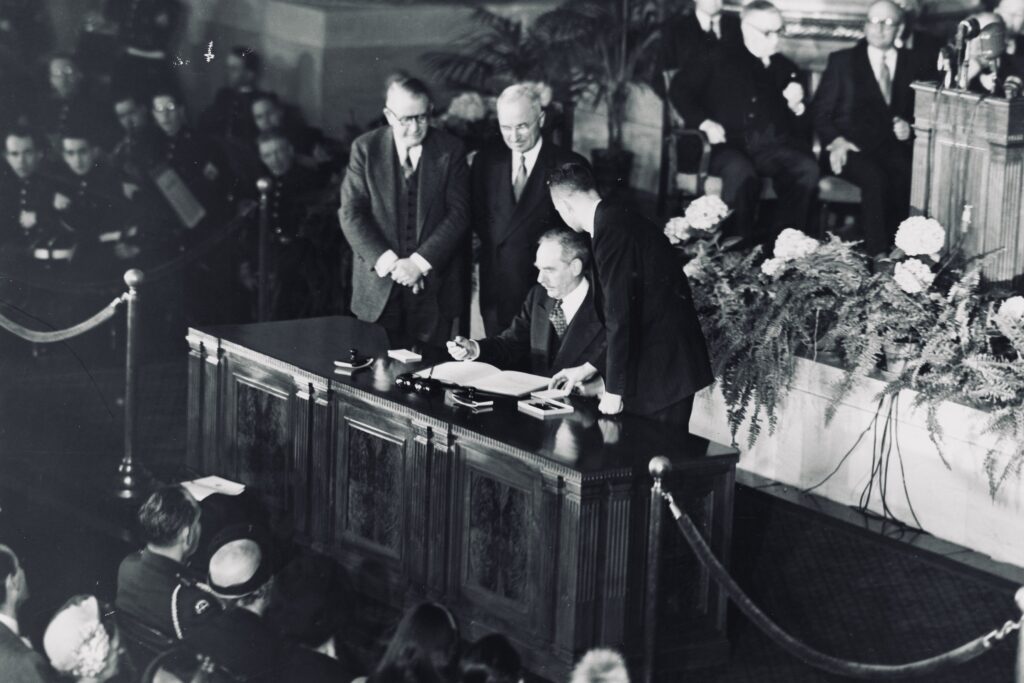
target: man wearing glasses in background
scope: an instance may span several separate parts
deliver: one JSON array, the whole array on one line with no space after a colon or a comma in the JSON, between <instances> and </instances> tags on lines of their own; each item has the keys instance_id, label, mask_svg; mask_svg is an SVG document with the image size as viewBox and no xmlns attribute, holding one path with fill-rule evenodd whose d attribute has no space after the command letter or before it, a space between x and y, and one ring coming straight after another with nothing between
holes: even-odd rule
<instances>
[{"instance_id":1,"label":"man wearing glasses in background","mask_svg":"<svg viewBox=\"0 0 1024 683\"><path fill-rule=\"evenodd\" d=\"M505 329L519 312L537 277L534 259L539 237L551 228L564 226L553 206L545 182L547 170L569 162L587 163L578 154L560 148L542 137L544 114L537 89L529 85L518 84L507 87L497 99L497 116L503 143L484 148L474 159L472 175L472 228L481 240L480 267L480 305L486 334L493 337Z\"/></svg>"},{"instance_id":2,"label":"man wearing glasses in background","mask_svg":"<svg viewBox=\"0 0 1024 683\"><path fill-rule=\"evenodd\" d=\"M440 345L451 337L453 320L459 315L463 293L460 257L464 250L469 220L469 176L463 144L452 136L429 125L431 102L428 90L421 81L402 75L388 79L384 112L388 125L366 133L353 141L348 168L341 186L340 226L354 253L351 310L361 320L378 323L388 331L392 347L422 342Z\"/></svg>"},{"instance_id":3,"label":"man wearing glasses in background","mask_svg":"<svg viewBox=\"0 0 1024 683\"><path fill-rule=\"evenodd\" d=\"M811 204L816 193L819 173L811 152L803 86L798 82L798 70L794 63L778 52L779 38L785 27L781 13L768 0L751 0L741 11L742 44L733 46L724 45L705 62L681 69L672 80L669 97L687 125L704 132L712 146L710 173L722 178L722 198L734 211L724 228L728 234L754 238L754 216L763 176L772 178L778 199L773 224L776 232L783 227L807 228Z\"/></svg>"},{"instance_id":4,"label":"man wearing glasses in background","mask_svg":"<svg viewBox=\"0 0 1024 683\"><path fill-rule=\"evenodd\" d=\"M903 12L893 1L879 0L869 6L864 28L865 38L852 47L835 52L830 55L812 106L814 124L823 148L822 152L832 172L861 187L862 197L859 225L868 251L873 254L885 252L891 248L897 226L908 215L912 164L912 130L914 95L910 85L916 79L923 78L927 68L922 55L894 45L903 28Z\"/></svg>"}]
</instances>

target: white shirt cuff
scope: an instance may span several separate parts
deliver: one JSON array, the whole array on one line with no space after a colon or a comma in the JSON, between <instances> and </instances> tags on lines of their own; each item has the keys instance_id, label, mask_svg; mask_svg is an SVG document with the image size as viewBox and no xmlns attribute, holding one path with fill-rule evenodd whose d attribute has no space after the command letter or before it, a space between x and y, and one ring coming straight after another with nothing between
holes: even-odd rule
<instances>
[{"instance_id":1,"label":"white shirt cuff","mask_svg":"<svg viewBox=\"0 0 1024 683\"><path fill-rule=\"evenodd\" d=\"M380 256L374 266L374 269L380 278L386 277L398 260L398 256L394 251L389 249Z\"/></svg>"},{"instance_id":2,"label":"white shirt cuff","mask_svg":"<svg viewBox=\"0 0 1024 683\"><path fill-rule=\"evenodd\" d=\"M431 264L418 253L414 253L410 255L410 259L414 262L424 275L428 274L432 268Z\"/></svg>"}]
</instances>

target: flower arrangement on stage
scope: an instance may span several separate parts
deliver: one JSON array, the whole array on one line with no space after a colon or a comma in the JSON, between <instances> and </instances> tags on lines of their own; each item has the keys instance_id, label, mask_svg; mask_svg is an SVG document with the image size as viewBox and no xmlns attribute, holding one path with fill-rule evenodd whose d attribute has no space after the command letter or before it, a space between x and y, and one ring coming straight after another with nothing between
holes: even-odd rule
<instances>
[{"instance_id":1,"label":"flower arrangement on stage","mask_svg":"<svg viewBox=\"0 0 1024 683\"><path fill-rule=\"evenodd\" d=\"M462 139L470 150L478 150L490 140L497 137L495 97L486 97L476 92L468 91L460 94L452 99L447 110L440 118L440 123L446 130Z\"/></svg>"},{"instance_id":2,"label":"flower arrangement on stage","mask_svg":"<svg viewBox=\"0 0 1024 683\"><path fill-rule=\"evenodd\" d=\"M768 259L759 247L742 251L734 249L735 240L722 240L718 230L697 230L681 216L666 224L666 233L688 259L684 268L689 278L734 437L742 425L748 425L750 445L759 437L766 421L770 434L794 376L797 355L815 359L823 350L834 354L847 371L833 391L832 411L863 375L874 374L884 359L886 385L877 398L894 397L904 390L915 391L914 405L925 408L932 439L942 457L942 429L938 419L938 407L947 400L972 405L991 412L990 430L1007 449L990 449L984 463L993 496L1002 482L1024 469L1024 296L1001 297L999 293L984 290L978 262L966 262L958 248L946 249L946 235L941 225L932 219L912 218L901 225L893 252L872 262L855 244L831 236L820 242L793 228L780 234Z\"/></svg>"}]
</instances>

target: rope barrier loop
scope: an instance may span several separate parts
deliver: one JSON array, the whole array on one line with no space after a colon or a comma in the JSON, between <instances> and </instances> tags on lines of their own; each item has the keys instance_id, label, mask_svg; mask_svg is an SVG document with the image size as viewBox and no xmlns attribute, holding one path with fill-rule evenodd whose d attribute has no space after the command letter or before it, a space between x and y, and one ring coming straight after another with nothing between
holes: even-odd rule
<instances>
[{"instance_id":1,"label":"rope barrier loop","mask_svg":"<svg viewBox=\"0 0 1024 683\"><path fill-rule=\"evenodd\" d=\"M650 471L654 478L653 492L658 493L667 504L679 530L696 556L741 612L785 651L811 666L830 673L866 680L889 680L927 675L967 662L990 650L994 643L1004 639L1013 632L1021 630L1024 617L1016 621L1009 620L999 628L946 652L921 660L900 664L881 664L850 661L820 652L786 632L761 610L738 585L714 554L691 519L675 502L671 493L662 487L661 478L671 467L666 458L658 457L651 460ZM1024 605L1024 589L1021 589L1019 602Z\"/></svg>"},{"instance_id":2,"label":"rope barrier loop","mask_svg":"<svg viewBox=\"0 0 1024 683\"><path fill-rule=\"evenodd\" d=\"M87 319L75 325L61 330L45 331L32 330L0 314L0 327L28 341L36 343L54 343L61 342L80 335L93 329L109 320L117 312L117 308L128 299L128 293L123 293L114 299L105 307Z\"/></svg>"}]
</instances>

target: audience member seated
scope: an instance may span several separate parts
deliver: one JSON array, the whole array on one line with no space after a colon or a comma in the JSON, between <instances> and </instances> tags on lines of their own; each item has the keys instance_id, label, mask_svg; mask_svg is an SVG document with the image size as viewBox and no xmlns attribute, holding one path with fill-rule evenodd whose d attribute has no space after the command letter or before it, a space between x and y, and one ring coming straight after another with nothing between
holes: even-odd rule
<instances>
[{"instance_id":1,"label":"audience member seated","mask_svg":"<svg viewBox=\"0 0 1024 683\"><path fill-rule=\"evenodd\" d=\"M274 582L268 544L264 535L249 524L225 528L214 540L209 566L209 586L225 604L225 611L193 629L187 637L189 642L196 650L207 654L233 675L266 683L310 683L343 681L346 672L336 660L308 649L286 644L281 637L265 620L264 615L269 606Z\"/></svg>"},{"instance_id":2,"label":"audience member seated","mask_svg":"<svg viewBox=\"0 0 1024 683\"><path fill-rule=\"evenodd\" d=\"M27 128L17 127L7 132L4 143L4 151L7 167L0 176L0 245L12 245L18 248L29 248L53 237L57 229L53 204L54 190L52 181L38 172L44 157L43 142L35 132Z\"/></svg>"},{"instance_id":3,"label":"audience member seated","mask_svg":"<svg viewBox=\"0 0 1024 683\"><path fill-rule=\"evenodd\" d=\"M272 603L267 615L268 620L275 625L285 639L295 645L337 660L346 673L339 680L347 683L355 677L365 673L366 668L346 645L342 636L348 626L352 611L350 587L343 585L342 575L334 561L326 556L303 555L290 562L277 576Z\"/></svg>"},{"instance_id":4,"label":"audience member seated","mask_svg":"<svg viewBox=\"0 0 1024 683\"><path fill-rule=\"evenodd\" d=\"M259 134L258 145L260 158L271 184L267 194L268 242L267 262L270 294L269 319L276 320L302 317L311 313L309 307L326 283L317 282L318 270L315 265L319 250L318 238L325 237L306 232L314 226L307 219L311 209L320 201L323 186L314 172L296 163L293 145L281 130ZM256 299L258 268L258 229L247 233L246 258L240 269L243 286L252 293L253 307Z\"/></svg>"},{"instance_id":5,"label":"audience member seated","mask_svg":"<svg viewBox=\"0 0 1024 683\"><path fill-rule=\"evenodd\" d=\"M24 570L15 554L8 546L0 544L0 672L5 683L45 683L52 679L52 672L41 656L33 650L28 640L21 635L17 612L19 608L29 596L29 591Z\"/></svg>"},{"instance_id":6,"label":"audience member seated","mask_svg":"<svg viewBox=\"0 0 1024 683\"><path fill-rule=\"evenodd\" d=\"M1007 41L1006 48L1007 54L1024 56L1024 37L1022 33L1024 29L1024 0L1001 0L995 9L995 13L1003 19L1007 30Z\"/></svg>"},{"instance_id":7,"label":"audience member seated","mask_svg":"<svg viewBox=\"0 0 1024 683\"><path fill-rule=\"evenodd\" d=\"M262 65L260 55L248 47L236 46L231 49L226 58L226 84L216 92L212 103L203 113L199 120L199 129L208 134L236 140L246 145L251 145L256 136L256 128L252 114L252 103L260 92L258 86Z\"/></svg>"},{"instance_id":8,"label":"audience member seated","mask_svg":"<svg viewBox=\"0 0 1024 683\"><path fill-rule=\"evenodd\" d=\"M126 90L113 97L113 109L123 135L112 149L111 160L116 168L135 182L140 183L147 179L146 172L146 151L145 146L155 133L151 113L145 99L131 91Z\"/></svg>"},{"instance_id":9,"label":"audience member seated","mask_svg":"<svg viewBox=\"0 0 1024 683\"><path fill-rule=\"evenodd\" d=\"M586 652L571 672L570 683L629 683L629 676L625 661L619 653L609 649L597 648Z\"/></svg>"},{"instance_id":10,"label":"audience member seated","mask_svg":"<svg viewBox=\"0 0 1024 683\"><path fill-rule=\"evenodd\" d=\"M460 663L460 676L459 683L523 683L523 670L520 656L507 638L500 634L491 634L483 637L468 647L462 656Z\"/></svg>"},{"instance_id":11,"label":"audience member seated","mask_svg":"<svg viewBox=\"0 0 1024 683\"><path fill-rule=\"evenodd\" d=\"M419 683L453 683L458 680L459 630L454 617L448 609L438 603L423 603L406 611L373 674L367 679L357 679L352 683L403 683L410 680Z\"/></svg>"},{"instance_id":12,"label":"audience member seated","mask_svg":"<svg viewBox=\"0 0 1024 683\"><path fill-rule=\"evenodd\" d=\"M34 100L27 101L19 122L39 128L50 138L54 149L59 149L59 135L73 120L76 125L87 125L89 137L105 148L112 144L117 135L109 106L89 90L80 66L71 55L58 54L50 59L48 67L49 88L39 90Z\"/></svg>"},{"instance_id":13,"label":"audience member seated","mask_svg":"<svg viewBox=\"0 0 1024 683\"><path fill-rule=\"evenodd\" d=\"M196 550L201 532L201 516L199 504L182 486L165 486L152 493L138 510L139 527L146 543L143 549L123 559L118 572L115 605L122 613L170 638L181 639L196 626L221 611L218 599L197 586L197 579L186 570L185 563Z\"/></svg>"},{"instance_id":14,"label":"audience member seated","mask_svg":"<svg viewBox=\"0 0 1024 683\"><path fill-rule=\"evenodd\" d=\"M165 652L154 659L146 668L139 679L140 683L236 683L237 679L233 677L208 656L185 645L181 645Z\"/></svg>"},{"instance_id":15,"label":"audience member seated","mask_svg":"<svg viewBox=\"0 0 1024 683\"><path fill-rule=\"evenodd\" d=\"M455 360L477 360L550 377L561 369L579 366L598 356L605 345L605 334L598 307L596 288L587 276L591 259L589 243L584 234L562 228L548 231L540 239L536 252L537 283L528 293L519 313L501 334L476 341L458 337L447 345L450 353ZM604 384L599 377L584 387L584 392L594 396Z\"/></svg>"},{"instance_id":16,"label":"audience member seated","mask_svg":"<svg viewBox=\"0 0 1024 683\"><path fill-rule=\"evenodd\" d=\"M864 25L865 38L854 46L831 54L812 105L815 128L823 147L823 155L831 171L861 187L862 197L859 226L863 233L866 250L872 254L887 252L891 247L898 224L908 216L913 152L912 129L915 96L910 84L921 77L920 57L908 49L895 47L895 41L902 28L902 11L891 0L879 0L870 5Z\"/></svg>"},{"instance_id":17,"label":"audience member seated","mask_svg":"<svg viewBox=\"0 0 1024 683\"><path fill-rule=\"evenodd\" d=\"M152 111L156 127L147 151L149 168L155 173L165 167L173 170L202 207L206 217L214 221L221 220L229 214L235 188L228 170L228 164L218 145L208 135L196 131L188 124L186 108L180 97L172 92L159 92L152 99ZM183 229L196 227L182 225Z\"/></svg>"},{"instance_id":18,"label":"audience member seated","mask_svg":"<svg viewBox=\"0 0 1024 683\"><path fill-rule=\"evenodd\" d=\"M283 132L294 148L297 162L308 169L315 170L322 175L325 183L342 165L340 144L326 138L321 131L305 124L296 110L282 102L274 93L262 92L254 96L251 107L253 120L258 136L275 130Z\"/></svg>"},{"instance_id":19,"label":"audience member seated","mask_svg":"<svg viewBox=\"0 0 1024 683\"><path fill-rule=\"evenodd\" d=\"M61 150L65 166L56 173L56 189L53 202L59 221L74 232L80 255L89 255L99 266L113 259L130 259L139 253L139 216L130 196L132 192L119 172L102 160L102 152L88 127L78 122L70 122L61 136Z\"/></svg>"},{"instance_id":20,"label":"audience member seated","mask_svg":"<svg viewBox=\"0 0 1024 683\"><path fill-rule=\"evenodd\" d=\"M777 196L774 225L776 232L783 227L807 228L811 204L815 197L819 175L818 168L810 152L808 118L805 113L804 90L798 79L798 68L788 59L777 52L784 25L781 13L768 0L752 0L741 11L742 44L734 47L724 45L705 62L680 71L673 79L670 90L671 101L688 126L702 130L712 145L710 173L722 178L722 198L735 212L724 228L728 234L753 237L755 208L761 191L761 176L772 178Z\"/></svg>"},{"instance_id":21,"label":"audience member seated","mask_svg":"<svg viewBox=\"0 0 1024 683\"><path fill-rule=\"evenodd\" d=\"M662 40L662 56L663 70L674 74L679 71L697 68L706 68L705 64L715 50L725 44L732 50L743 44L739 20L736 14L723 12L723 0L694 0L693 11L685 13L673 20L665 32L670 40Z\"/></svg>"},{"instance_id":22,"label":"audience member seated","mask_svg":"<svg viewBox=\"0 0 1024 683\"><path fill-rule=\"evenodd\" d=\"M96 597L89 595L79 595L70 599L59 609L46 628L43 638L43 646L53 668L64 677L82 683L99 683L116 679L126 681L132 680L129 661L123 657L119 632L113 619L114 610L100 604Z\"/></svg>"}]
</instances>

